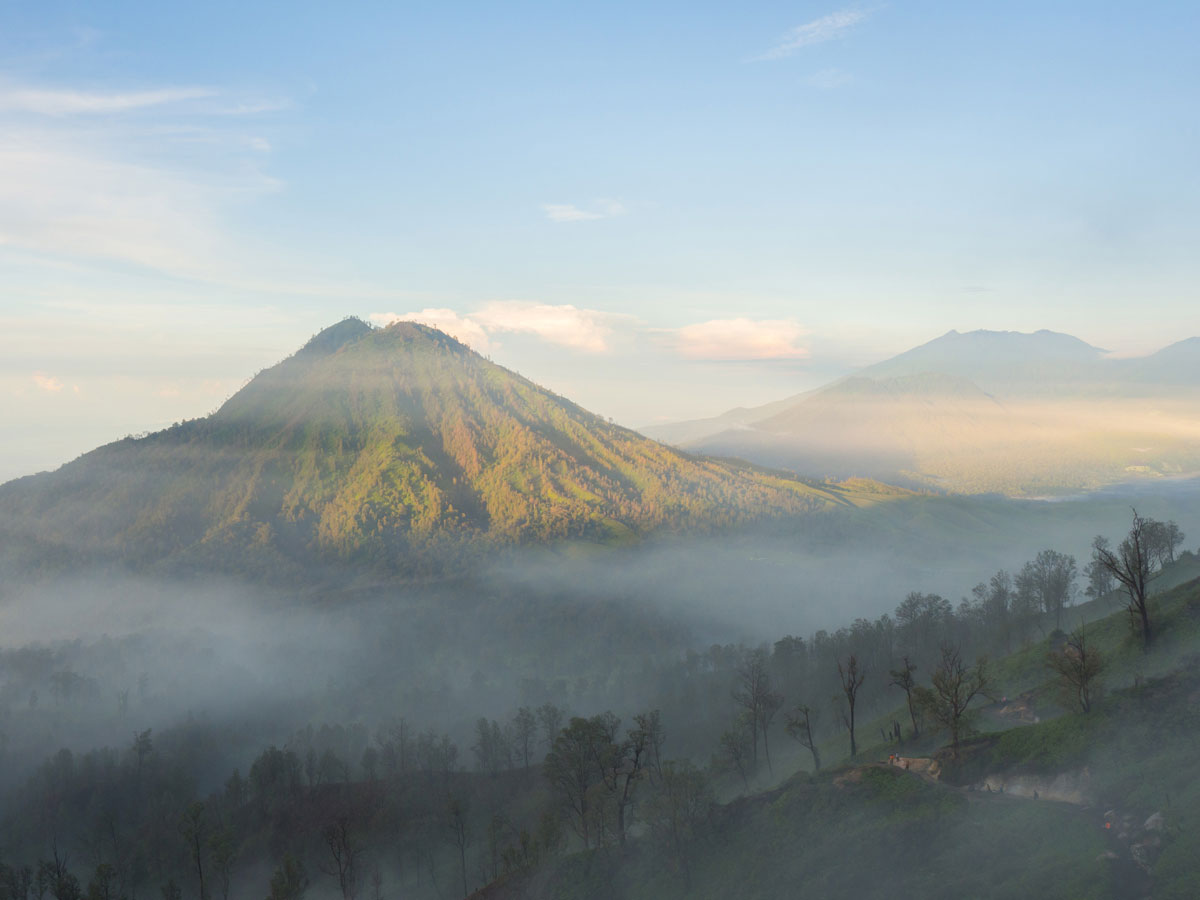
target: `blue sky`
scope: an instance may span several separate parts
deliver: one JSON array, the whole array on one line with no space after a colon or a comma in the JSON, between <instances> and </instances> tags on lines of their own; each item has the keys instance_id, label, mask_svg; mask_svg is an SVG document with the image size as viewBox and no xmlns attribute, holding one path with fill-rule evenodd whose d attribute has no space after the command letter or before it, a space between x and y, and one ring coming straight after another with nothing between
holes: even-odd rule
<instances>
[{"instance_id":1,"label":"blue sky","mask_svg":"<svg viewBox=\"0 0 1200 900\"><path fill-rule=\"evenodd\" d=\"M101 442L210 411L258 369L286 355L318 329L352 313L379 322L415 315L446 327L496 359L606 415L633 425L702 415L786 396L955 328L1060 329L1120 353L1141 353L1199 332L1200 188L1197 147L1200 11L1194 3L798 3L410 4L56 3L0 3L0 438L0 479L56 465Z\"/></svg>"}]
</instances>

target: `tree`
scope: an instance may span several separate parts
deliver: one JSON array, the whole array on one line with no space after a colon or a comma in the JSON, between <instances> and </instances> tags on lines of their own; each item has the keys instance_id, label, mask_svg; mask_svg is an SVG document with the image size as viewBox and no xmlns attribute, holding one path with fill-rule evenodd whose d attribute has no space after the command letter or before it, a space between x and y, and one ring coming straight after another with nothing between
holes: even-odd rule
<instances>
[{"instance_id":1,"label":"tree","mask_svg":"<svg viewBox=\"0 0 1200 900\"><path fill-rule=\"evenodd\" d=\"M707 817L714 800L705 775L689 761L668 761L662 765L660 783L646 805L645 817L650 836L682 873L685 889L690 888L691 874L688 859L690 846Z\"/></svg>"},{"instance_id":2,"label":"tree","mask_svg":"<svg viewBox=\"0 0 1200 900\"><path fill-rule=\"evenodd\" d=\"M1152 642L1152 635L1148 604L1148 585L1151 574L1151 559L1147 541L1147 527L1150 521L1140 516L1134 509L1131 530L1115 552L1098 540L1093 543L1093 559L1106 569L1125 589L1129 600L1127 609L1136 628L1140 626L1144 652L1148 652Z\"/></svg>"},{"instance_id":3,"label":"tree","mask_svg":"<svg viewBox=\"0 0 1200 900\"><path fill-rule=\"evenodd\" d=\"M905 691L907 705L912 725L912 738L919 736L919 729L916 698L914 692L916 685L915 674L917 667L910 661L909 656L904 656L901 668L889 671L892 678L891 685L899 687Z\"/></svg>"},{"instance_id":4,"label":"tree","mask_svg":"<svg viewBox=\"0 0 1200 900\"><path fill-rule=\"evenodd\" d=\"M1035 559L1025 564L1017 579L1019 591L1031 597L1041 612L1055 615L1055 628L1060 627L1062 609L1071 602L1077 571L1076 558L1048 549L1039 552Z\"/></svg>"},{"instance_id":5,"label":"tree","mask_svg":"<svg viewBox=\"0 0 1200 900\"><path fill-rule=\"evenodd\" d=\"M1064 691L1073 704L1077 702L1082 712L1087 713L1091 710L1093 692L1097 689L1099 678L1105 663L1099 650L1088 644L1085 626L1081 625L1067 639L1061 648L1050 652L1047 658L1047 665L1057 673Z\"/></svg>"},{"instance_id":6,"label":"tree","mask_svg":"<svg viewBox=\"0 0 1200 900\"><path fill-rule=\"evenodd\" d=\"M747 714L743 712L737 715L731 727L723 731L718 739L719 749L713 760L714 768L725 771L736 771L743 781L744 787L748 789L751 763L750 726Z\"/></svg>"},{"instance_id":7,"label":"tree","mask_svg":"<svg viewBox=\"0 0 1200 900\"><path fill-rule=\"evenodd\" d=\"M748 654L737 669L738 684L733 693L733 698L744 710L750 723L752 759L753 766L757 769L758 757L758 739L761 732L769 772L771 768L769 749L769 726L782 704L782 696L773 691L767 665L767 656L764 650L758 649Z\"/></svg>"},{"instance_id":8,"label":"tree","mask_svg":"<svg viewBox=\"0 0 1200 900\"><path fill-rule=\"evenodd\" d=\"M586 847L590 846L591 837L593 786L602 779L595 762L597 755L596 745L605 740L607 723L596 717L589 719L573 716L566 728L560 731L543 763L544 774L552 789Z\"/></svg>"},{"instance_id":9,"label":"tree","mask_svg":"<svg viewBox=\"0 0 1200 900\"><path fill-rule=\"evenodd\" d=\"M941 652L941 660L931 675L931 688L917 688L918 702L930 716L950 733L952 747L956 755L961 737L968 731L970 706L977 697L986 696L991 688L986 658L980 657L973 668L965 664L957 647L943 645Z\"/></svg>"},{"instance_id":10,"label":"tree","mask_svg":"<svg viewBox=\"0 0 1200 900\"><path fill-rule=\"evenodd\" d=\"M449 804L447 822L451 842L457 850L459 860L463 894L465 898L470 892L467 880L466 860L465 855L466 849L470 842L470 836L467 824L467 810L465 804L456 797L452 797Z\"/></svg>"},{"instance_id":11,"label":"tree","mask_svg":"<svg viewBox=\"0 0 1200 900\"><path fill-rule=\"evenodd\" d=\"M359 863L363 850L354 836L347 816L339 816L322 830L322 838L329 853L330 866L322 866L322 871L337 878L343 900L354 900L358 889L358 879Z\"/></svg>"},{"instance_id":12,"label":"tree","mask_svg":"<svg viewBox=\"0 0 1200 900\"><path fill-rule=\"evenodd\" d=\"M270 881L270 891L267 900L301 900L308 888L309 881L303 864L289 853L286 853L280 866L273 875Z\"/></svg>"},{"instance_id":13,"label":"tree","mask_svg":"<svg viewBox=\"0 0 1200 900\"><path fill-rule=\"evenodd\" d=\"M565 715L562 709L552 703L548 702L537 709L535 714L542 731L542 739L548 751L552 750L554 743L562 728Z\"/></svg>"},{"instance_id":14,"label":"tree","mask_svg":"<svg viewBox=\"0 0 1200 900\"><path fill-rule=\"evenodd\" d=\"M1014 629L1017 624L1014 606L1016 598L1013 587L1013 579L1007 571L999 570L985 583L980 583L973 590L981 626L985 634L991 636L998 636L998 643L1006 653L1010 650Z\"/></svg>"},{"instance_id":15,"label":"tree","mask_svg":"<svg viewBox=\"0 0 1200 900\"><path fill-rule=\"evenodd\" d=\"M153 750L152 733L151 728L144 731L134 733L134 738L131 750L135 758L135 770L137 782L140 787L144 761Z\"/></svg>"},{"instance_id":16,"label":"tree","mask_svg":"<svg viewBox=\"0 0 1200 900\"><path fill-rule=\"evenodd\" d=\"M526 706L522 706L515 715L512 729L516 753L521 760L525 770L529 769L532 751L537 731L537 720L535 714Z\"/></svg>"},{"instance_id":17,"label":"tree","mask_svg":"<svg viewBox=\"0 0 1200 900\"><path fill-rule=\"evenodd\" d=\"M788 733L804 747L808 749L812 755L815 772L819 772L821 767L819 751L813 733L813 723L816 715L808 705L800 705L789 715L786 726Z\"/></svg>"},{"instance_id":18,"label":"tree","mask_svg":"<svg viewBox=\"0 0 1200 900\"><path fill-rule=\"evenodd\" d=\"M896 608L896 624L901 642L918 661L925 660L933 653L939 642L945 638L953 618L953 608L949 601L938 595L912 592Z\"/></svg>"},{"instance_id":19,"label":"tree","mask_svg":"<svg viewBox=\"0 0 1200 900\"><path fill-rule=\"evenodd\" d=\"M214 831L209 838L209 848L212 865L221 894L222 900L229 900L231 876L234 861L236 857L236 851L233 833L228 826L222 826Z\"/></svg>"},{"instance_id":20,"label":"tree","mask_svg":"<svg viewBox=\"0 0 1200 900\"><path fill-rule=\"evenodd\" d=\"M852 653L848 658L845 668L839 659L837 666L842 689L846 699L846 707L843 713L843 720L849 732L850 742L850 755L853 759L857 754L855 727L856 706L858 693L865 679L866 672L860 669L857 657Z\"/></svg>"},{"instance_id":21,"label":"tree","mask_svg":"<svg viewBox=\"0 0 1200 900\"><path fill-rule=\"evenodd\" d=\"M1106 595L1115 589L1117 583L1109 569L1094 557L1083 570L1088 582L1084 593L1095 600ZM1111 550L1111 545L1108 539L1101 535L1097 535L1092 542L1093 549Z\"/></svg>"},{"instance_id":22,"label":"tree","mask_svg":"<svg viewBox=\"0 0 1200 900\"><path fill-rule=\"evenodd\" d=\"M200 900L207 900L207 893L205 884L203 863L206 846L205 807L202 802L192 802L181 819L180 829L186 841L198 876L199 894Z\"/></svg>"},{"instance_id":23,"label":"tree","mask_svg":"<svg viewBox=\"0 0 1200 900\"><path fill-rule=\"evenodd\" d=\"M1154 567L1161 568L1170 563L1174 563L1177 548L1183 543L1185 536L1174 521L1161 522L1151 519L1147 519L1145 529L1145 541L1148 554Z\"/></svg>"}]
</instances>

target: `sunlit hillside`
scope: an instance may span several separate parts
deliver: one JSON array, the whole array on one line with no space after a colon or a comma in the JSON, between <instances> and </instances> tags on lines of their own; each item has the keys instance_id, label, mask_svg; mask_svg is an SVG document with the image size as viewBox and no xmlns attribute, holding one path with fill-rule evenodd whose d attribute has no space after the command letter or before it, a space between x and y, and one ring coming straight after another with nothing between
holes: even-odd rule
<instances>
[{"instance_id":1,"label":"sunlit hillside","mask_svg":"<svg viewBox=\"0 0 1200 900\"><path fill-rule=\"evenodd\" d=\"M399 571L426 571L492 546L546 540L623 541L654 530L704 531L766 517L789 516L866 503L903 493L866 483L836 486L681 452L619 427L489 361L437 330L408 322L377 331L352 318L323 331L289 359L261 373L211 416L100 448L53 473L22 479L0 489L0 511L12 545L29 546L35 558L120 559L139 565L175 560L269 570L347 559Z\"/></svg>"}]
</instances>

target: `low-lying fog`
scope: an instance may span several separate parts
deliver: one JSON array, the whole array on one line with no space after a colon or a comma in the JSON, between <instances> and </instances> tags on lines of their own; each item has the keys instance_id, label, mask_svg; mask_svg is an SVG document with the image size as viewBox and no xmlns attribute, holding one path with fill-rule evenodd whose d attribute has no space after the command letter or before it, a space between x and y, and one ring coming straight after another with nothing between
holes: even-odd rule
<instances>
[{"instance_id":1,"label":"low-lying fog","mask_svg":"<svg viewBox=\"0 0 1200 900\"><path fill-rule=\"evenodd\" d=\"M808 523L800 530L779 527L703 539L662 538L633 549L523 553L475 576L423 585L386 585L317 594L225 581L84 576L5 587L0 614L0 713L9 778L61 746L127 745L134 730L159 729L193 717L233 724L244 737L244 747L231 747L219 765L244 763L245 757L309 724L358 722L370 729L397 717L466 739L477 716L507 716L518 706L552 701L579 713L654 703L656 667L713 644L770 642L790 633L803 636L892 611L910 590L941 594L955 603L998 569L1015 570L1046 547L1075 556L1082 570L1095 534L1119 538L1127 530L1132 503L1143 515L1178 521L1191 548L1200 538L1200 479L1109 490L1080 500L1051 503L926 497Z\"/></svg>"}]
</instances>

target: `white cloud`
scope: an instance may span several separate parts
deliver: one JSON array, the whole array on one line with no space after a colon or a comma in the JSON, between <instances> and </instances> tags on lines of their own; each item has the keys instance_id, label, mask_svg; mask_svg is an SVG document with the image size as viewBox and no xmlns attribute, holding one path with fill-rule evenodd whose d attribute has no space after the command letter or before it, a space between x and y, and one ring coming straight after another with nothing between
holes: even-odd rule
<instances>
[{"instance_id":1,"label":"white cloud","mask_svg":"<svg viewBox=\"0 0 1200 900\"><path fill-rule=\"evenodd\" d=\"M840 69L832 68L819 71L805 79L806 83L813 87L823 90L830 90L850 84L854 81L854 77Z\"/></svg>"},{"instance_id":2,"label":"white cloud","mask_svg":"<svg viewBox=\"0 0 1200 900\"><path fill-rule=\"evenodd\" d=\"M626 209L619 201L609 200L599 200L589 209L583 209L571 204L542 204L542 210L550 221L563 223L595 220L614 217L625 213Z\"/></svg>"},{"instance_id":3,"label":"white cloud","mask_svg":"<svg viewBox=\"0 0 1200 900\"><path fill-rule=\"evenodd\" d=\"M689 359L729 361L736 360L798 359L808 358L808 350L797 342L809 332L795 320L754 320L746 318L712 320L685 326L673 331L674 347L679 354Z\"/></svg>"},{"instance_id":4,"label":"white cloud","mask_svg":"<svg viewBox=\"0 0 1200 900\"><path fill-rule=\"evenodd\" d=\"M865 10L847 9L832 13L792 29L785 34L776 45L755 59L761 61L785 58L806 47L842 37L848 30L864 21L869 16Z\"/></svg>"},{"instance_id":5,"label":"white cloud","mask_svg":"<svg viewBox=\"0 0 1200 900\"><path fill-rule=\"evenodd\" d=\"M439 329L481 353L486 353L491 346L487 332L479 322L468 316L461 316L453 310L446 308L427 308L419 311L403 313L371 313L368 318L377 325L385 327L399 321L412 321Z\"/></svg>"},{"instance_id":6,"label":"white cloud","mask_svg":"<svg viewBox=\"0 0 1200 900\"><path fill-rule=\"evenodd\" d=\"M493 301L473 312L462 315L451 309L433 308L403 313L373 313L368 318L375 324L385 326L397 321L414 321L437 328L455 337L480 352L487 352L493 345L493 337L500 333L514 333L531 334L549 343L583 351L597 353L607 351L614 316L600 311L578 308L572 305L556 305L519 301Z\"/></svg>"},{"instance_id":7,"label":"white cloud","mask_svg":"<svg viewBox=\"0 0 1200 900\"><path fill-rule=\"evenodd\" d=\"M57 378L40 373L35 373L32 378L37 387L45 391L53 393L58 393L62 391L64 387L63 382Z\"/></svg>"},{"instance_id":8,"label":"white cloud","mask_svg":"<svg viewBox=\"0 0 1200 900\"><path fill-rule=\"evenodd\" d=\"M11 86L0 86L0 111L24 112L56 117L79 115L115 113L215 96L213 89L200 87L172 88L116 93L104 93Z\"/></svg>"},{"instance_id":9,"label":"white cloud","mask_svg":"<svg viewBox=\"0 0 1200 900\"><path fill-rule=\"evenodd\" d=\"M495 301L485 306L473 316L491 332L512 332L533 334L548 342L571 348L593 352L602 352L608 349L607 340L612 331L610 315L596 310L581 309L571 305L554 305L517 301Z\"/></svg>"}]
</instances>

